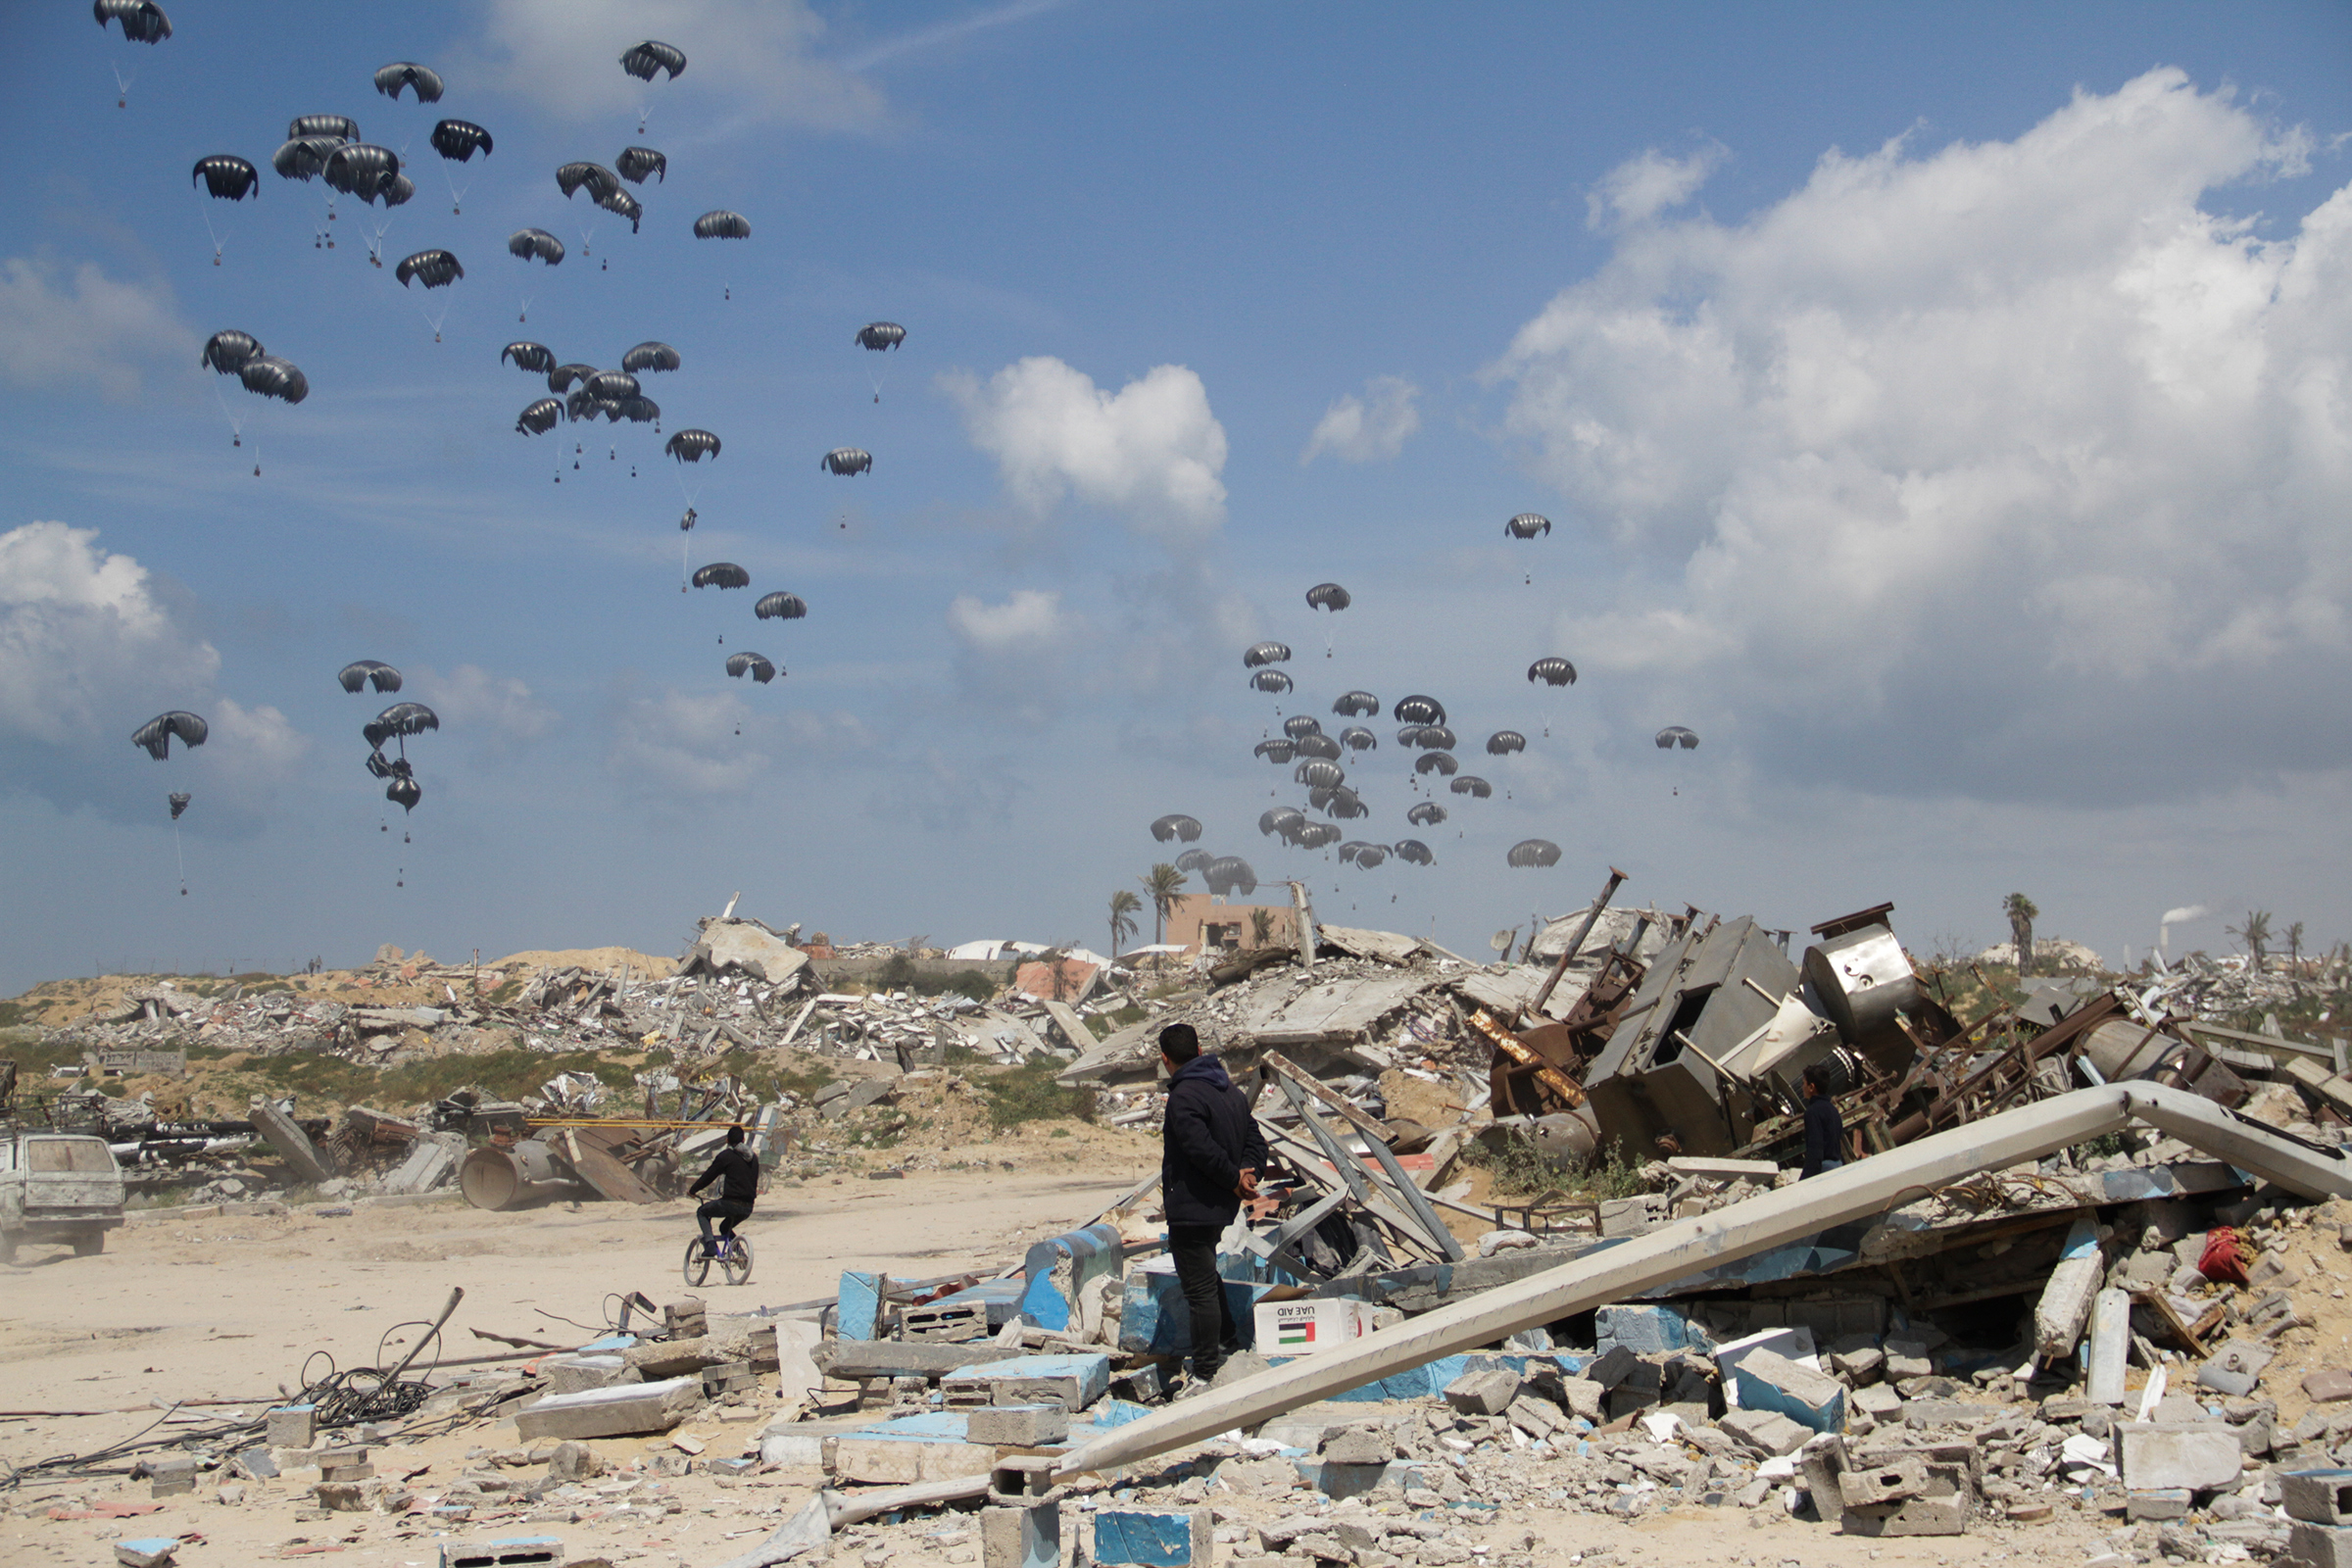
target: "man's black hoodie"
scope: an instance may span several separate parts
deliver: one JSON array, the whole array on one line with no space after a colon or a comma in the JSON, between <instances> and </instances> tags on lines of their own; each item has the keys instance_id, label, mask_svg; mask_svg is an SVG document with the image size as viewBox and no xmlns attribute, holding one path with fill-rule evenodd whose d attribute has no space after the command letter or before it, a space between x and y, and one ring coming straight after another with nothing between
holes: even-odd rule
<instances>
[{"instance_id":1,"label":"man's black hoodie","mask_svg":"<svg viewBox=\"0 0 2352 1568\"><path fill-rule=\"evenodd\" d=\"M1170 1077L1163 1125L1163 1198L1168 1224L1228 1226L1239 1211L1240 1201L1236 1189L1242 1167L1263 1168L1268 1154L1245 1095L1232 1084L1219 1059L1204 1053L1179 1067Z\"/></svg>"}]
</instances>

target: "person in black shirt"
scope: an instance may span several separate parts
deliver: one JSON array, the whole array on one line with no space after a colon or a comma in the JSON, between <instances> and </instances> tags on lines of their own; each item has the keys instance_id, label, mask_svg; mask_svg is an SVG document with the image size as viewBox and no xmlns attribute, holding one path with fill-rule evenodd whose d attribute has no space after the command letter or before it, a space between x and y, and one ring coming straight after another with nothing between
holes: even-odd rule
<instances>
[{"instance_id":1,"label":"person in black shirt","mask_svg":"<svg viewBox=\"0 0 2352 1568\"><path fill-rule=\"evenodd\" d=\"M727 1131L726 1148L715 1156L705 1173L688 1189L691 1197L715 1181L720 1184L718 1196L697 1207L697 1217L703 1234L706 1256L720 1256L724 1240L733 1236L738 1223L752 1214L758 1191L760 1164L757 1156L742 1149L745 1137L742 1126L733 1126ZM712 1236L711 1219L721 1220L716 1238Z\"/></svg>"},{"instance_id":2,"label":"person in black shirt","mask_svg":"<svg viewBox=\"0 0 2352 1568\"><path fill-rule=\"evenodd\" d=\"M1216 1056L1202 1053L1194 1027L1180 1022L1163 1028L1157 1041L1169 1076L1163 1123L1162 1194L1171 1254L1189 1311L1193 1378L1202 1386L1214 1377L1229 1351L1239 1348L1239 1330L1228 1305L1218 1268L1218 1242L1246 1200L1254 1197L1257 1173L1267 1159L1267 1148L1251 1113L1250 1098L1235 1086Z\"/></svg>"},{"instance_id":3,"label":"person in black shirt","mask_svg":"<svg viewBox=\"0 0 2352 1568\"><path fill-rule=\"evenodd\" d=\"M1843 1166L1845 1153L1845 1132L1840 1115L1830 1093L1826 1073L1819 1065L1804 1068L1802 1083L1806 1098L1804 1115L1804 1156L1799 1179L1806 1179Z\"/></svg>"}]
</instances>

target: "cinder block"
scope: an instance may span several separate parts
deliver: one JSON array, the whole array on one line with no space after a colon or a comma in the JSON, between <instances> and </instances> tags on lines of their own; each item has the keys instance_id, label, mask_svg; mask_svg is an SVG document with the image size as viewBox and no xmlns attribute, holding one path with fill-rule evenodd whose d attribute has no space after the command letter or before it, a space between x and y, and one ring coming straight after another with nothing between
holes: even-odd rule
<instances>
[{"instance_id":1,"label":"cinder block","mask_svg":"<svg viewBox=\"0 0 2352 1568\"><path fill-rule=\"evenodd\" d=\"M307 1448L315 1443L317 1409L315 1405L301 1404L270 1408L267 1413L265 1442L268 1446Z\"/></svg>"},{"instance_id":2,"label":"cinder block","mask_svg":"<svg viewBox=\"0 0 2352 1568\"><path fill-rule=\"evenodd\" d=\"M1924 1341L1890 1336L1883 1344L1886 1360L1885 1375L1890 1382L1933 1375L1934 1367Z\"/></svg>"},{"instance_id":3,"label":"cinder block","mask_svg":"<svg viewBox=\"0 0 2352 1568\"><path fill-rule=\"evenodd\" d=\"M1843 1506L1840 1479L1850 1465L1843 1438L1836 1434L1820 1434L1809 1438L1797 1451L1797 1466L1799 1477L1812 1498L1816 1512L1826 1522L1835 1523L1842 1516Z\"/></svg>"},{"instance_id":4,"label":"cinder block","mask_svg":"<svg viewBox=\"0 0 2352 1568\"><path fill-rule=\"evenodd\" d=\"M1813 1434L1801 1424L1778 1412L1745 1408L1726 1412L1716 1424L1719 1429L1761 1454L1773 1457L1797 1451Z\"/></svg>"},{"instance_id":5,"label":"cinder block","mask_svg":"<svg viewBox=\"0 0 2352 1568\"><path fill-rule=\"evenodd\" d=\"M1849 1508L1904 1501L1928 1493L1927 1465L1920 1457L1905 1455L1877 1463L1867 1468L1849 1468L1838 1478L1843 1504Z\"/></svg>"},{"instance_id":6,"label":"cinder block","mask_svg":"<svg viewBox=\"0 0 2352 1568\"><path fill-rule=\"evenodd\" d=\"M1642 1356L1688 1348L1712 1349L1712 1341L1705 1328L1675 1307L1648 1303L1621 1303L1600 1306L1595 1313L1595 1348L1603 1353L1620 1345Z\"/></svg>"},{"instance_id":7,"label":"cinder block","mask_svg":"<svg viewBox=\"0 0 2352 1568\"><path fill-rule=\"evenodd\" d=\"M1021 1506L992 1506L981 1509L982 1568L1058 1568L1060 1557L1058 1504L1050 1501Z\"/></svg>"},{"instance_id":8,"label":"cinder block","mask_svg":"<svg viewBox=\"0 0 2352 1568\"><path fill-rule=\"evenodd\" d=\"M1502 1413L1519 1395L1522 1380L1517 1374L1505 1369L1466 1372L1448 1384L1444 1391L1444 1397L1451 1408L1461 1414L1492 1415Z\"/></svg>"},{"instance_id":9,"label":"cinder block","mask_svg":"<svg viewBox=\"0 0 2352 1568\"><path fill-rule=\"evenodd\" d=\"M1848 1350L1834 1352L1830 1358L1833 1370L1850 1379L1858 1387L1874 1383L1883 1375L1886 1363L1885 1352L1877 1347L1865 1346Z\"/></svg>"},{"instance_id":10,"label":"cinder block","mask_svg":"<svg viewBox=\"0 0 2352 1568\"><path fill-rule=\"evenodd\" d=\"M1851 1398L1852 1407L1881 1422L1901 1417L1905 1402L1897 1391L1887 1385L1881 1383L1854 1390Z\"/></svg>"},{"instance_id":11,"label":"cinder block","mask_svg":"<svg viewBox=\"0 0 2352 1568\"><path fill-rule=\"evenodd\" d=\"M1144 1568L1210 1568L1212 1561L1211 1513L1205 1508L1170 1510L1105 1509L1095 1515L1093 1561L1110 1568L1126 1563Z\"/></svg>"},{"instance_id":12,"label":"cinder block","mask_svg":"<svg viewBox=\"0 0 2352 1568\"><path fill-rule=\"evenodd\" d=\"M564 1546L560 1539L553 1537L518 1537L480 1542L444 1542L441 1547L440 1568L561 1568L564 1560Z\"/></svg>"},{"instance_id":13,"label":"cinder block","mask_svg":"<svg viewBox=\"0 0 2352 1568\"><path fill-rule=\"evenodd\" d=\"M1968 1498L1957 1493L1946 1495L1914 1497L1900 1503L1845 1508L1840 1522L1843 1534L1870 1537L1953 1536L1965 1534Z\"/></svg>"},{"instance_id":14,"label":"cinder block","mask_svg":"<svg viewBox=\"0 0 2352 1568\"><path fill-rule=\"evenodd\" d=\"M701 1401L702 1390L699 1377L680 1377L655 1383L624 1385L543 1398L516 1416L517 1433L525 1444L542 1439L559 1441L666 1432L676 1426Z\"/></svg>"},{"instance_id":15,"label":"cinder block","mask_svg":"<svg viewBox=\"0 0 2352 1568\"><path fill-rule=\"evenodd\" d=\"M868 1434L850 1433L823 1440L825 1466L836 1483L905 1485L991 1474L998 1464L994 1446L948 1440L929 1441Z\"/></svg>"},{"instance_id":16,"label":"cinder block","mask_svg":"<svg viewBox=\"0 0 2352 1568\"><path fill-rule=\"evenodd\" d=\"M2116 1427L2123 1482L2129 1491L2216 1490L2237 1486L2244 1456L2237 1436L2225 1422L2201 1423L2140 1422L2121 1423Z\"/></svg>"},{"instance_id":17,"label":"cinder block","mask_svg":"<svg viewBox=\"0 0 2352 1568\"><path fill-rule=\"evenodd\" d=\"M1845 1390L1833 1379L1770 1350L1759 1349L1747 1352L1728 1378L1741 1409L1778 1412L1816 1432L1841 1431L1845 1413Z\"/></svg>"},{"instance_id":18,"label":"cinder block","mask_svg":"<svg viewBox=\"0 0 2352 1568\"><path fill-rule=\"evenodd\" d=\"M1069 1431L1069 1412L1057 1402L986 1407L970 1410L965 1433L970 1443L1023 1446L1034 1446L1065 1441Z\"/></svg>"},{"instance_id":19,"label":"cinder block","mask_svg":"<svg viewBox=\"0 0 2352 1568\"><path fill-rule=\"evenodd\" d=\"M2167 1522L2183 1519L2193 1505L2194 1494L2186 1489L2131 1490L2127 1494L2127 1519L2132 1522Z\"/></svg>"},{"instance_id":20,"label":"cinder block","mask_svg":"<svg viewBox=\"0 0 2352 1568\"><path fill-rule=\"evenodd\" d=\"M1045 1496L1052 1489L1054 1459L1045 1456L1018 1456L997 1460L990 1472L991 1496L1000 1500L1024 1506L1029 1500Z\"/></svg>"},{"instance_id":21,"label":"cinder block","mask_svg":"<svg viewBox=\"0 0 2352 1568\"><path fill-rule=\"evenodd\" d=\"M1396 1454L1395 1444L1386 1431L1356 1426L1332 1435L1322 1444L1318 1456L1328 1464L1355 1465L1370 1464L1386 1465Z\"/></svg>"},{"instance_id":22,"label":"cinder block","mask_svg":"<svg viewBox=\"0 0 2352 1568\"><path fill-rule=\"evenodd\" d=\"M2308 1568L2352 1568L2352 1527L2337 1527L2298 1521L2291 1526L2285 1557Z\"/></svg>"},{"instance_id":23,"label":"cinder block","mask_svg":"<svg viewBox=\"0 0 2352 1568\"><path fill-rule=\"evenodd\" d=\"M944 1402L951 1408L1054 1402L1072 1414L1083 1410L1108 1391L1109 1357L1102 1352L1028 1355L976 1364L947 1374L940 1382Z\"/></svg>"},{"instance_id":24,"label":"cinder block","mask_svg":"<svg viewBox=\"0 0 2352 1568\"><path fill-rule=\"evenodd\" d=\"M2352 1525L2352 1468L2317 1468L2280 1473L2281 1500L2291 1520L2330 1526Z\"/></svg>"}]
</instances>

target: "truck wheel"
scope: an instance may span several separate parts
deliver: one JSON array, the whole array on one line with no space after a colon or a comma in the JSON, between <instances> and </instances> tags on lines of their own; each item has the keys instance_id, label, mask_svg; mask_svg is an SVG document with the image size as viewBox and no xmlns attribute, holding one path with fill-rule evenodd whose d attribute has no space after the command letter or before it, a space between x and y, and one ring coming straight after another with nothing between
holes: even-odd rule
<instances>
[{"instance_id":1,"label":"truck wheel","mask_svg":"<svg viewBox=\"0 0 2352 1568\"><path fill-rule=\"evenodd\" d=\"M76 1256L87 1256L102 1253L106 1237L102 1231L85 1236L76 1238L74 1243L74 1251Z\"/></svg>"}]
</instances>

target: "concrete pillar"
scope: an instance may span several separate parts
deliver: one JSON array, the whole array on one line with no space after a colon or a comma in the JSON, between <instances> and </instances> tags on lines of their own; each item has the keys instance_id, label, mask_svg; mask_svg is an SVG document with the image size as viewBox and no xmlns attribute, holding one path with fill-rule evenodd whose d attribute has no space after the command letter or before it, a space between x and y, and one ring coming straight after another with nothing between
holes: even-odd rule
<instances>
[{"instance_id":1,"label":"concrete pillar","mask_svg":"<svg viewBox=\"0 0 2352 1568\"><path fill-rule=\"evenodd\" d=\"M2093 1402L2118 1407L2125 1401L2127 1361L2131 1345L2130 1318L2131 1300L2129 1292L2119 1287L2098 1291L2091 1316L2087 1396Z\"/></svg>"}]
</instances>

